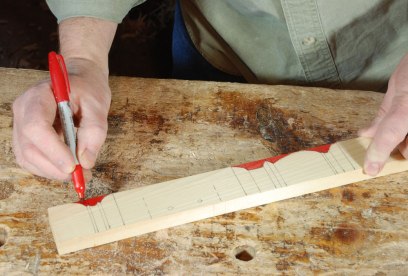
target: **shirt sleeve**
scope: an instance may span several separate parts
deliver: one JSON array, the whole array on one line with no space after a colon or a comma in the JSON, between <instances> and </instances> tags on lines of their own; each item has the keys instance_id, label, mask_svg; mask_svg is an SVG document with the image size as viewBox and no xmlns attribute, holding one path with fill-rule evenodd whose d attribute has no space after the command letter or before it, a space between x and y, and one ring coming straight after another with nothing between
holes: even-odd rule
<instances>
[{"instance_id":1,"label":"shirt sleeve","mask_svg":"<svg viewBox=\"0 0 408 276\"><path fill-rule=\"evenodd\" d=\"M57 17L58 23L67 18L84 16L108 20L118 23L120 23L126 15L133 7L139 5L147 0L46 0L47 3L52 13Z\"/></svg>"}]
</instances>

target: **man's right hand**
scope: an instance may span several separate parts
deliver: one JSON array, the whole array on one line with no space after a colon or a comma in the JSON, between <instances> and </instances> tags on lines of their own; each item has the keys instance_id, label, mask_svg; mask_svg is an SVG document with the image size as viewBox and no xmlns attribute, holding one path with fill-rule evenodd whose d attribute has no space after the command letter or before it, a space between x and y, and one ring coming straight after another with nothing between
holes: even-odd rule
<instances>
[{"instance_id":1,"label":"man's right hand","mask_svg":"<svg viewBox=\"0 0 408 276\"><path fill-rule=\"evenodd\" d=\"M16 158L18 164L32 173L46 178L64 180L70 178L70 173L74 170L75 164L72 154L61 138L61 129L54 129L56 117L57 108L49 79L36 85L17 98L13 106L14 117L13 134L13 145ZM66 59L71 88L70 101L74 116L74 120L78 123L77 127L78 147L77 156L84 169L90 169L94 166L98 153L106 138L107 126L107 117L110 105L111 95L107 77L92 61L81 59Z\"/></svg>"},{"instance_id":2,"label":"man's right hand","mask_svg":"<svg viewBox=\"0 0 408 276\"><path fill-rule=\"evenodd\" d=\"M107 130L107 119L111 98L111 94L108 83L108 53L116 30L117 24L113 22L93 18L81 17L65 19L59 26L59 30L61 53L64 57L69 77L71 90L70 99L71 107L77 127L77 155L80 163L85 170L91 169L94 165L101 147L105 141ZM75 164L72 154L63 141L61 134L58 129L54 129L56 118L57 108L51 88L50 80L45 80L29 89L16 99L13 105L14 118L13 125L13 147L17 162L20 166L37 175L52 179L66 180L70 178L70 174L74 169Z\"/></svg>"}]
</instances>

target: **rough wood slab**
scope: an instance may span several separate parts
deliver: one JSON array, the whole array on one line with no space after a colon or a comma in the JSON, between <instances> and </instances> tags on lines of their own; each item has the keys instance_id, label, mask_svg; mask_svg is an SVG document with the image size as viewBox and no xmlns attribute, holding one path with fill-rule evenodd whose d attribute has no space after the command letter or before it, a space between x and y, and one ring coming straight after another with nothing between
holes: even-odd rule
<instances>
[{"instance_id":1,"label":"rough wood slab","mask_svg":"<svg viewBox=\"0 0 408 276\"><path fill-rule=\"evenodd\" d=\"M26 88L47 76L46 72L26 70L0 69L0 198L0 240L4 245L0 247L0 274L85 274L89 275L154 274L235 274L254 275L332 273L374 275L402 275L407 271L408 241L408 189L406 185L407 173L397 174L242 211L140 236L62 256L58 256L48 223L47 211L49 207L75 201L76 197L72 186L31 176L15 166L11 147L12 101ZM375 114L383 95L379 93L279 86L247 85L240 84L112 77L113 104L110 113L108 139L96 166L89 196L125 190L200 173L271 156L355 137L357 129L366 125ZM234 256L248 260L251 254L255 255L251 261L242 261Z\"/></svg>"}]
</instances>

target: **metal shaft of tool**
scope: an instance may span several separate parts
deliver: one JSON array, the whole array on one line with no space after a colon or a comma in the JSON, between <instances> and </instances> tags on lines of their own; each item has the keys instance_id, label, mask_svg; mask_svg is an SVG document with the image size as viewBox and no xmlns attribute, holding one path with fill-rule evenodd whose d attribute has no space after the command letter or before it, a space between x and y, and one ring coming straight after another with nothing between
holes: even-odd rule
<instances>
[{"instance_id":1,"label":"metal shaft of tool","mask_svg":"<svg viewBox=\"0 0 408 276\"><path fill-rule=\"evenodd\" d=\"M61 122L63 130L65 142L70 149L74 157L76 165L77 164L79 164L76 153L76 135L74 127L72 111L71 110L70 105L68 101L63 101L58 103L58 106L60 117Z\"/></svg>"}]
</instances>

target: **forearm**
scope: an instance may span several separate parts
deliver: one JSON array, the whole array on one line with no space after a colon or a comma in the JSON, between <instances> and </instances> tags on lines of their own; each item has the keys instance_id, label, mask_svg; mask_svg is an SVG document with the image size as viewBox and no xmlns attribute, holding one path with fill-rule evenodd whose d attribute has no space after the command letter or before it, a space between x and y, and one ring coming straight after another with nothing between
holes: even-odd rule
<instances>
[{"instance_id":1,"label":"forearm","mask_svg":"<svg viewBox=\"0 0 408 276\"><path fill-rule=\"evenodd\" d=\"M66 61L68 69L72 73L76 70L75 65L70 62L73 60L82 60L94 63L104 74L107 77L109 73L108 64L108 55L117 27L117 23L110 21L88 17L76 17L63 20L59 25L60 52L64 57Z\"/></svg>"}]
</instances>

